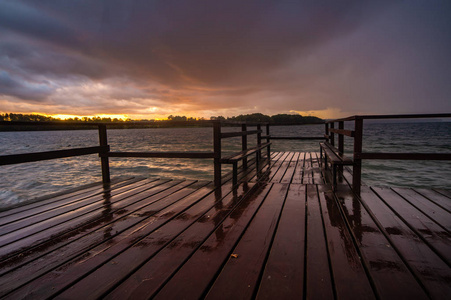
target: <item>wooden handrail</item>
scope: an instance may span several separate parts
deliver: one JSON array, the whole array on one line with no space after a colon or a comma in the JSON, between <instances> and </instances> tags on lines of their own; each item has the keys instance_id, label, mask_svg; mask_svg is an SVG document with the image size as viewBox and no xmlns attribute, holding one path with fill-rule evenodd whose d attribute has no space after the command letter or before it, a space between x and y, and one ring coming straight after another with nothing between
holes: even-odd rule
<instances>
[{"instance_id":1,"label":"wooden handrail","mask_svg":"<svg viewBox=\"0 0 451 300\"><path fill-rule=\"evenodd\" d=\"M270 136L269 139L278 140L323 140L326 138L324 137L304 137L286 136Z\"/></svg>"},{"instance_id":2,"label":"wooden handrail","mask_svg":"<svg viewBox=\"0 0 451 300\"><path fill-rule=\"evenodd\" d=\"M364 152L357 155L360 159L369 159L392 160L451 160L451 154L441 153L392 153L384 152L380 153L376 152Z\"/></svg>"},{"instance_id":3,"label":"wooden handrail","mask_svg":"<svg viewBox=\"0 0 451 300\"><path fill-rule=\"evenodd\" d=\"M451 118L451 113L444 113L442 114L417 114L395 115L358 115L340 119L330 120L325 123L325 134L324 136L333 146L335 141L335 134L338 134L339 149L340 153L344 151L344 141L343 136L348 136L354 138L353 161L353 189L356 194L360 194L361 178L361 165L362 159L375 159L398 160L451 160L451 154L447 153L392 153L384 152L380 153L372 152L362 152L363 144L363 120L370 120L395 119L422 119L445 118ZM354 130L344 130L344 121L354 121ZM338 123L339 127L338 129L334 128L334 123Z\"/></svg>"},{"instance_id":4,"label":"wooden handrail","mask_svg":"<svg viewBox=\"0 0 451 300\"><path fill-rule=\"evenodd\" d=\"M118 124L116 123L92 122L60 122L56 121L44 122L0 121L0 125L19 126L53 126L66 127L72 129L76 127L84 128L89 127L98 127L100 146L32 153L0 156L0 165L14 164L37 161L92 154L99 154L101 162L102 174L102 180L105 184L110 182L110 178L109 157L171 158L205 159L213 159L214 163L214 179L216 187L221 185L221 138L242 137L242 150L247 149L247 135L256 134L258 142L257 145L261 145L261 123L236 122L230 125L240 125L242 129L240 132L231 132L221 133L221 126L225 124L217 120L207 120L205 121L173 121L163 122L167 125L186 125L211 124L213 128L213 152L187 152L173 151L159 152L155 151L149 152L111 152L107 137L107 127L121 125L153 125L157 123L153 122L126 122ZM247 125L252 126L257 125L257 130L247 130ZM243 161L243 167L247 167L247 161ZM269 134L269 127L267 124L267 134Z\"/></svg>"},{"instance_id":5,"label":"wooden handrail","mask_svg":"<svg viewBox=\"0 0 451 300\"><path fill-rule=\"evenodd\" d=\"M108 157L119 157L126 158L124 157L145 158L183 158L202 159L215 158L215 152L173 152L169 151L167 152L109 152L105 155Z\"/></svg>"},{"instance_id":6,"label":"wooden handrail","mask_svg":"<svg viewBox=\"0 0 451 300\"><path fill-rule=\"evenodd\" d=\"M355 132L354 131L341 129L330 128L329 131L340 135L346 135L344 136L354 137Z\"/></svg>"},{"instance_id":7,"label":"wooden handrail","mask_svg":"<svg viewBox=\"0 0 451 300\"><path fill-rule=\"evenodd\" d=\"M50 151L29 153L9 155L0 156L0 165L5 165L25 163L32 162L55 159L86 155L95 154L99 154L103 152L109 150L109 146L94 146L96 147L91 147L75 148L63 150Z\"/></svg>"},{"instance_id":8,"label":"wooden handrail","mask_svg":"<svg viewBox=\"0 0 451 300\"><path fill-rule=\"evenodd\" d=\"M449 118L451 117L451 113L445 113L441 114L411 114L389 115L356 115L344 118L337 119L331 120L326 121L326 123L330 123L342 121L353 121L359 119L367 120L372 119L370 120L383 119L400 119L429 118Z\"/></svg>"},{"instance_id":9,"label":"wooden handrail","mask_svg":"<svg viewBox=\"0 0 451 300\"><path fill-rule=\"evenodd\" d=\"M344 135L354 138L353 161L353 188L356 193L360 193L361 177L361 159L391 159L414 160L451 160L451 154L445 153L384 153L362 152L363 121L367 119L396 119L419 118L451 118L451 113L443 114L382 115L353 116L345 118L327 121L325 125L325 133L323 137L270 136L268 123L222 122L216 120L205 121L201 124L210 123L213 128L213 152L205 152L111 152L107 140L107 128L110 124L115 127L116 123L88 122L30 122L0 121L0 125L33 125L70 127L74 126L85 127L99 127L99 146L61 150L0 156L0 165L12 164L69 157L92 154L99 154L101 161L103 183L110 182L109 165L108 157L132 157L165 158L214 159L214 181L218 187L221 183L221 142L222 138L241 137L242 151L248 150L247 135L257 134L257 147L264 145L268 152L268 157L270 152L269 140L327 140L331 145L335 145L335 135L337 135L339 152L343 153L344 145ZM241 127L241 131L221 133L221 127L226 124ZM182 125L199 124L199 120L195 122L190 121L170 122L166 124ZM354 130L344 130L344 121L354 121ZM152 122L124 122L123 126L131 124L138 125L156 124ZM262 135L263 131L260 125L266 125L266 135ZM243 168L247 168L247 158L243 158ZM248 130L248 126L257 126L257 130ZM262 139L266 139L266 144L262 144ZM338 129L334 126L338 122ZM262 154L259 149L258 155Z\"/></svg>"}]
</instances>

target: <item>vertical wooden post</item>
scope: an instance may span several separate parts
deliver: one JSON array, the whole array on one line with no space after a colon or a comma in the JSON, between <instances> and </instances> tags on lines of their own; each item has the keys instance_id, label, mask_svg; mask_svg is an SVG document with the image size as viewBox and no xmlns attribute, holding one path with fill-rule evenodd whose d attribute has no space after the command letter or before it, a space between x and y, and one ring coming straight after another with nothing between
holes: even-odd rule
<instances>
[{"instance_id":1,"label":"vertical wooden post","mask_svg":"<svg viewBox=\"0 0 451 300\"><path fill-rule=\"evenodd\" d=\"M338 137L338 148L341 154L345 153L344 152L344 136L343 134L339 134ZM338 123L339 129L344 129L344 121L339 121Z\"/></svg>"},{"instance_id":2,"label":"vertical wooden post","mask_svg":"<svg viewBox=\"0 0 451 300\"><path fill-rule=\"evenodd\" d=\"M333 132L330 132L330 143L333 147L335 144L335 136ZM335 125L335 123L333 122L331 123L330 124L330 128L333 129Z\"/></svg>"},{"instance_id":3,"label":"vertical wooden post","mask_svg":"<svg viewBox=\"0 0 451 300\"><path fill-rule=\"evenodd\" d=\"M342 134L338 134L338 149L341 154L344 154L344 135ZM344 121L339 121L338 124L338 128L340 129L344 129ZM339 165L338 168L339 168L339 172L343 173L343 165Z\"/></svg>"},{"instance_id":4,"label":"vertical wooden post","mask_svg":"<svg viewBox=\"0 0 451 300\"><path fill-rule=\"evenodd\" d=\"M110 181L109 160L107 155L109 151L109 149L107 139L107 134L106 125L98 125L100 146L103 146L108 147L107 149L102 151L99 155L101 159L102 176L102 180L104 184L106 184L110 183Z\"/></svg>"},{"instance_id":5,"label":"vertical wooden post","mask_svg":"<svg viewBox=\"0 0 451 300\"><path fill-rule=\"evenodd\" d=\"M325 136L326 142L330 142L329 135L329 123L326 122L325 125ZM322 156L323 158L322 151L322 147L320 147L320 163L322 166ZM324 155L324 160L325 164L324 165L325 169L327 169L327 157L328 156Z\"/></svg>"},{"instance_id":6,"label":"vertical wooden post","mask_svg":"<svg viewBox=\"0 0 451 300\"><path fill-rule=\"evenodd\" d=\"M257 143L259 147L261 144L262 137L261 132L261 124L257 124L257 131L260 131L257 134Z\"/></svg>"},{"instance_id":7,"label":"vertical wooden post","mask_svg":"<svg viewBox=\"0 0 451 300\"><path fill-rule=\"evenodd\" d=\"M361 185L361 170L362 166L361 157L362 150L363 128L363 119L356 116L355 119L354 138L353 171L353 190L355 194L360 195Z\"/></svg>"},{"instance_id":8,"label":"vertical wooden post","mask_svg":"<svg viewBox=\"0 0 451 300\"><path fill-rule=\"evenodd\" d=\"M269 143L270 141L270 125L268 124L266 124L266 142ZM269 162L270 158L270 154L271 156L270 151L271 153L270 149L270 145L268 145L267 150L267 158Z\"/></svg>"},{"instance_id":9,"label":"vertical wooden post","mask_svg":"<svg viewBox=\"0 0 451 300\"><path fill-rule=\"evenodd\" d=\"M327 136L328 138L329 134L329 124L327 123L325 123L325 136ZM327 137L327 141L330 141L328 139Z\"/></svg>"},{"instance_id":10,"label":"vertical wooden post","mask_svg":"<svg viewBox=\"0 0 451 300\"><path fill-rule=\"evenodd\" d=\"M247 136L245 133L242 137L242 151L246 151L247 149ZM243 160L242 167L243 165L243 169L247 169L248 165L247 162L247 158L246 156ZM241 126L242 128L242 132L246 132L247 130L247 126L246 124L242 124Z\"/></svg>"},{"instance_id":11,"label":"vertical wooden post","mask_svg":"<svg viewBox=\"0 0 451 300\"><path fill-rule=\"evenodd\" d=\"M221 185L221 160L221 125L220 121L216 121L213 123L214 145L214 183L216 187L220 187Z\"/></svg>"},{"instance_id":12,"label":"vertical wooden post","mask_svg":"<svg viewBox=\"0 0 451 300\"><path fill-rule=\"evenodd\" d=\"M261 124L257 124L257 132L258 130L257 137L257 147L260 147L261 145L261 139L262 141L261 135L262 137L261 132ZM258 168L258 164L261 158L261 149L257 151L257 170Z\"/></svg>"}]
</instances>

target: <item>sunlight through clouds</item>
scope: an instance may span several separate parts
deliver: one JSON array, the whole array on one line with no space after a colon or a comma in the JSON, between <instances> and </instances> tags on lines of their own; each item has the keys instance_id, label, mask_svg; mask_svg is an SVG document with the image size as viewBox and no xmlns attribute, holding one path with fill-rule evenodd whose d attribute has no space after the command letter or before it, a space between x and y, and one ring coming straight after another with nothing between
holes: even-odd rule
<instances>
[{"instance_id":1,"label":"sunlight through clouds","mask_svg":"<svg viewBox=\"0 0 451 300\"><path fill-rule=\"evenodd\" d=\"M171 1L147 2L75 1L0 1L0 112L93 115L100 114L127 115L133 118L163 118L170 114L196 117L225 116L259 112L270 115L293 111L321 116L325 118L354 114L395 113L431 113L451 110L450 93L451 61L448 56L451 51L451 1L351 1L313 0L260 2L224 1L206 1L202 7L190 0L180 1L174 6Z\"/></svg>"}]
</instances>

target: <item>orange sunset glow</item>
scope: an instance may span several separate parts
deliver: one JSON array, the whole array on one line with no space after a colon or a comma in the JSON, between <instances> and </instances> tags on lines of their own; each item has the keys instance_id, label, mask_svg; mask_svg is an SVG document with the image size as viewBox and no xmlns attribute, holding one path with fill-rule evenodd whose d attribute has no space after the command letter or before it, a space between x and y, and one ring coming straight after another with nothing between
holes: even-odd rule
<instances>
[{"instance_id":1,"label":"orange sunset glow","mask_svg":"<svg viewBox=\"0 0 451 300\"><path fill-rule=\"evenodd\" d=\"M259 112L268 115L294 113L329 118L358 114L431 113L450 110L451 49L451 5L449 1L299 1L242 2L238 1L207 1L201 6L195 1L183 1L174 6L170 1L153 2L72 2L50 1L40 2L18 0L0 2L0 113L40 113L63 119L98 116L122 119L166 119L170 114L195 118L226 117Z\"/></svg>"},{"instance_id":2,"label":"orange sunset glow","mask_svg":"<svg viewBox=\"0 0 451 300\"><path fill-rule=\"evenodd\" d=\"M126 115L109 115L105 114L93 115L86 116L76 115L69 115L57 114L55 115L46 115L50 117L62 120L73 119L77 118L80 119L85 117L86 118L94 118L98 117L103 118L108 118L122 120L126 120L130 118Z\"/></svg>"}]
</instances>

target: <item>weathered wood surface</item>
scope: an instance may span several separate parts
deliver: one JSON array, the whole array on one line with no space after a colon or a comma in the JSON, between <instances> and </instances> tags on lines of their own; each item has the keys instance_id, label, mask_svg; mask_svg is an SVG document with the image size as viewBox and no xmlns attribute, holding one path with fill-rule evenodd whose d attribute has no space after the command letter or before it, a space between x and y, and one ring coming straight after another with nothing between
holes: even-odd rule
<instances>
[{"instance_id":1,"label":"weathered wood surface","mask_svg":"<svg viewBox=\"0 0 451 300\"><path fill-rule=\"evenodd\" d=\"M354 196L347 183L351 178L346 171L334 192L323 174L317 153L280 152L271 154L271 161L257 169L251 160L246 170L239 169L239 186L232 190L231 175L224 176L221 188L217 189L209 182L132 179L114 182L108 187L94 185L0 213L0 298L12 299L33 298L92 299L96 298L119 299L129 298L138 299L301 299L447 299L451 293L450 191L446 190L370 188L362 187L361 198Z\"/></svg>"}]
</instances>

